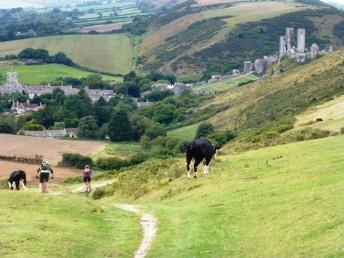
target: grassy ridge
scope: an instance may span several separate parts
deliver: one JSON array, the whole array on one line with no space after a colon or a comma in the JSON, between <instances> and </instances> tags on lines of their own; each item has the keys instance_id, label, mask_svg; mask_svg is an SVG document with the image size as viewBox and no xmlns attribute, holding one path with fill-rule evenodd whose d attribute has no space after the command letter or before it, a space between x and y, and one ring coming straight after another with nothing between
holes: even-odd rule
<instances>
[{"instance_id":1,"label":"grassy ridge","mask_svg":"<svg viewBox=\"0 0 344 258\"><path fill-rule=\"evenodd\" d=\"M1 257L33 257L38 258L43 257L108 257L112 256L131 257L140 241L140 228L136 217L116 209L109 205L101 208L93 203L81 197L69 195L57 196L40 194L28 192L15 192L1 191L1 209L0 218L3 230L0 231L0 241L1 245L0 254Z\"/></svg>"},{"instance_id":2,"label":"grassy ridge","mask_svg":"<svg viewBox=\"0 0 344 258\"><path fill-rule=\"evenodd\" d=\"M125 35L117 34L115 35L78 35L56 36L19 40L0 43L0 55L13 54L17 54L22 50L29 47L36 48L43 48L48 50L52 54L61 51L68 55L73 61L79 65L102 72L106 72L115 74L118 73L124 74L129 72L132 67L132 59L133 51L130 39Z\"/></svg>"},{"instance_id":3,"label":"grassy ridge","mask_svg":"<svg viewBox=\"0 0 344 258\"><path fill-rule=\"evenodd\" d=\"M260 257L339 257L343 255L342 249L344 222L344 211L342 190L344 186L343 161L344 135L323 139L268 148L233 156L223 156L211 165L209 177L188 181L183 177L166 184L168 178L175 174L184 175L184 161L175 160L167 165L161 170L167 179L162 179L159 170L154 166L124 173L120 176L118 184L123 190L114 199L126 199L132 195L141 196L136 202L152 212L159 218L159 227L158 236L149 257L245 257L249 256ZM142 188L135 188L144 176L146 179ZM155 188L153 183L160 179L160 187ZM150 169L152 177L145 177ZM146 188L146 194L141 190Z\"/></svg>"},{"instance_id":4,"label":"grassy ridge","mask_svg":"<svg viewBox=\"0 0 344 258\"><path fill-rule=\"evenodd\" d=\"M6 81L7 72L12 70L19 73L19 79L21 83L28 84L37 84L51 82L58 78L63 77L69 77L82 78L94 73L84 71L71 67L63 65L57 64L48 64L46 65L32 65L28 66L22 65L12 67L4 66L0 66L0 76L1 74L0 82L3 83ZM103 75L103 80L114 81L119 81L122 79L119 77Z\"/></svg>"}]
</instances>

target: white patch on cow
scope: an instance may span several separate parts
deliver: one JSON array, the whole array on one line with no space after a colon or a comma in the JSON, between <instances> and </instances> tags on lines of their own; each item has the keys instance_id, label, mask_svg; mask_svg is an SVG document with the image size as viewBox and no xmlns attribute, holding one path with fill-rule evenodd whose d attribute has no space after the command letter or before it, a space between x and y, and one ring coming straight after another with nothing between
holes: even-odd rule
<instances>
[{"instance_id":1,"label":"white patch on cow","mask_svg":"<svg viewBox=\"0 0 344 258\"><path fill-rule=\"evenodd\" d=\"M8 185L11 190L11 184L12 183L8 182Z\"/></svg>"},{"instance_id":2,"label":"white patch on cow","mask_svg":"<svg viewBox=\"0 0 344 258\"><path fill-rule=\"evenodd\" d=\"M209 168L206 164L204 167L204 176L208 176L209 173L208 172Z\"/></svg>"},{"instance_id":3,"label":"white patch on cow","mask_svg":"<svg viewBox=\"0 0 344 258\"><path fill-rule=\"evenodd\" d=\"M190 179L191 178L190 171L187 171L187 179Z\"/></svg>"}]
</instances>

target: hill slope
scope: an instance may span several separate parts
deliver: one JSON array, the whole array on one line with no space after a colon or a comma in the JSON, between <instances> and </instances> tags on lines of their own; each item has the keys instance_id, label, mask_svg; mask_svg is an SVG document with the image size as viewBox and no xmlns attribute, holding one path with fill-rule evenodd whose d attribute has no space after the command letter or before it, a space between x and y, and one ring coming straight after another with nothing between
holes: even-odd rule
<instances>
[{"instance_id":1,"label":"hill slope","mask_svg":"<svg viewBox=\"0 0 344 258\"><path fill-rule=\"evenodd\" d=\"M233 69L242 68L243 62L248 59L253 59L273 54L278 50L279 42L279 36L283 35L286 27L302 27L307 29L307 46L314 42L318 43L322 47L327 47L330 43L339 47L343 42L344 37L341 27L344 20L344 15L341 11L329 8L323 8L321 4L309 5L298 2L272 1L244 2L209 6L197 5L192 1L185 1L179 5L171 7L166 11L153 19L153 25L151 31L144 36L141 46L141 52L143 63L143 69L159 69L166 72L173 72L179 74L196 74L203 73L207 75L217 73L229 73Z\"/></svg>"},{"instance_id":2,"label":"hill slope","mask_svg":"<svg viewBox=\"0 0 344 258\"><path fill-rule=\"evenodd\" d=\"M210 177L190 181L185 179L184 161L180 160L153 166L143 165L138 168L120 174L119 181L112 186L116 200L127 200L134 196L140 198L135 201L157 216L160 222L157 238L151 253L151 257L241 257L253 256L258 257L309 257L342 256L343 252L341 247L343 239L344 217L342 189L344 185L343 162L344 136L339 136L323 139L286 145L258 150L232 156L225 155L211 165ZM174 177L183 175L180 179L170 181Z\"/></svg>"}]
</instances>

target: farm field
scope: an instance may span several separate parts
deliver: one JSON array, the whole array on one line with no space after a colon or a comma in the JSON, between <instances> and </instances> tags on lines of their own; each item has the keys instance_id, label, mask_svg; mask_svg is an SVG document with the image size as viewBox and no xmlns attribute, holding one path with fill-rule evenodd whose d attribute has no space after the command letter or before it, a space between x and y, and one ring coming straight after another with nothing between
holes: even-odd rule
<instances>
[{"instance_id":1,"label":"farm field","mask_svg":"<svg viewBox=\"0 0 344 258\"><path fill-rule=\"evenodd\" d=\"M0 160L0 180L4 179L8 179L9 175L14 171L19 170L23 170L26 172L29 185L35 185L39 183L37 179L35 178L37 169L38 169L39 165L34 164L30 164L15 162L11 162ZM81 171L79 170L74 169L70 168L64 168L53 166L51 167L54 171L55 178L52 182L58 182L65 179L72 177L76 177L80 176L81 178Z\"/></svg>"},{"instance_id":2,"label":"farm field","mask_svg":"<svg viewBox=\"0 0 344 258\"><path fill-rule=\"evenodd\" d=\"M0 255L3 258L23 257L30 258L57 257L73 257L77 258L94 257L131 257L139 244L141 236L141 229L136 216L122 211L109 204L98 204L78 195L67 193L60 195L43 195L31 190L27 192L11 192L0 190L1 197L0 202L1 208L0 219L6 228L0 232L0 240L1 244ZM20 250L17 246L20 242Z\"/></svg>"},{"instance_id":3,"label":"farm field","mask_svg":"<svg viewBox=\"0 0 344 258\"><path fill-rule=\"evenodd\" d=\"M96 141L83 141L61 140L46 138L33 137L13 135L0 134L0 140L2 148L0 150L0 155L10 156L29 157L35 157L36 154L42 156L49 161L49 163L53 165L57 165L59 161L61 161L63 153L78 153L84 155L90 155L97 151L97 150L101 148L106 144L104 142Z\"/></svg>"},{"instance_id":4,"label":"farm field","mask_svg":"<svg viewBox=\"0 0 344 258\"><path fill-rule=\"evenodd\" d=\"M132 46L129 38L125 35L121 34L115 35L78 35L54 36L4 42L0 42L0 55L13 54L17 54L22 50L29 47L36 48L43 48L48 50L52 54L62 51L76 63L81 66L89 68L97 71L118 74L126 74L131 70L132 66L133 47Z\"/></svg>"},{"instance_id":5,"label":"farm field","mask_svg":"<svg viewBox=\"0 0 344 258\"><path fill-rule=\"evenodd\" d=\"M61 77L66 77L83 78L94 73L84 71L71 67L63 65L57 64L48 64L46 65L33 65L25 66L27 65L8 66L4 66L0 65L0 83L4 83L6 80L7 72L12 71L18 72L20 82L24 84L39 84L51 82ZM109 81L121 81L121 77L102 75L102 79Z\"/></svg>"},{"instance_id":6,"label":"farm field","mask_svg":"<svg viewBox=\"0 0 344 258\"><path fill-rule=\"evenodd\" d=\"M344 196L342 192L344 185L344 162L342 158L344 147L344 136L337 136L323 139L291 144L251 151L238 155L221 155L210 167L210 176L206 178L201 177L196 180L186 180L184 176L168 185L152 191L134 202L157 216L159 220L158 235L150 253L150 257L246 257L252 255L256 257L341 257L343 253L342 247L344 223ZM174 161L175 166L163 168L165 173L185 175L184 160ZM129 184L137 181L126 181L131 177L140 178L146 174L137 171L128 171L122 182ZM130 198L124 193L107 200L122 202ZM147 171L147 167L139 171ZM147 181L144 186L150 186Z\"/></svg>"}]
</instances>

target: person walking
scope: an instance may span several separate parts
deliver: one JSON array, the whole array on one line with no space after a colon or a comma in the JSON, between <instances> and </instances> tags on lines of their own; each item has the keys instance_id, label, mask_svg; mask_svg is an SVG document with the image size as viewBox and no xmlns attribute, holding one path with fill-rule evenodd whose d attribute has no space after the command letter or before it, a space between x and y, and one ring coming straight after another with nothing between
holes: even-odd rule
<instances>
[{"instance_id":1,"label":"person walking","mask_svg":"<svg viewBox=\"0 0 344 258\"><path fill-rule=\"evenodd\" d=\"M48 181L49 183L50 173L51 175L51 179L54 179L54 174L53 170L49 164L48 161L44 160L41 165L38 169L37 171L36 178L40 180L39 191L42 193L48 193Z\"/></svg>"},{"instance_id":2,"label":"person walking","mask_svg":"<svg viewBox=\"0 0 344 258\"><path fill-rule=\"evenodd\" d=\"M85 185L85 192L91 192L91 185L92 173L91 169L89 165L85 165L83 172L83 178Z\"/></svg>"}]
</instances>

